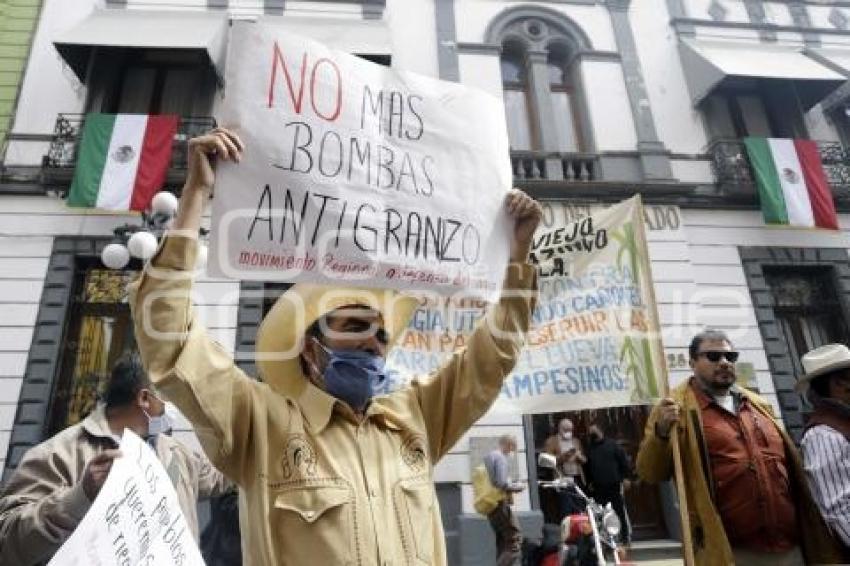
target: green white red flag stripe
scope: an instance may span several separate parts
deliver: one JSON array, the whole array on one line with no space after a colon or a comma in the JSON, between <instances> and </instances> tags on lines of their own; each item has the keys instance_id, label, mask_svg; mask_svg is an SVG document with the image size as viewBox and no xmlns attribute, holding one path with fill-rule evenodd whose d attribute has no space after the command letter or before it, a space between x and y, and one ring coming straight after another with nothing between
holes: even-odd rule
<instances>
[{"instance_id":1,"label":"green white red flag stripe","mask_svg":"<svg viewBox=\"0 0 850 566\"><path fill-rule=\"evenodd\" d=\"M69 206L99 208L113 210L146 210L154 194L162 188L171 159L172 143L180 119L173 115L107 114L92 113L86 116L76 168L68 199Z\"/></svg>"},{"instance_id":2,"label":"green white red flag stripe","mask_svg":"<svg viewBox=\"0 0 850 566\"><path fill-rule=\"evenodd\" d=\"M837 216L831 190L825 174L817 145L810 140L747 137L744 141L755 175L763 215L766 223L806 227L817 227L838 230Z\"/></svg>"}]
</instances>

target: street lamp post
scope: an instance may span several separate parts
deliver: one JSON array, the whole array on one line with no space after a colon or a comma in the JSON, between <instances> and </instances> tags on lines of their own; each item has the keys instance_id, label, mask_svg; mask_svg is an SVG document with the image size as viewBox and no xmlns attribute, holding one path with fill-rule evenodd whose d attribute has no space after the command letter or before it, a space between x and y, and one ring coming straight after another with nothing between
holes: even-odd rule
<instances>
[{"instance_id":1,"label":"street lamp post","mask_svg":"<svg viewBox=\"0 0 850 566\"><path fill-rule=\"evenodd\" d=\"M101 261L108 269L124 269L133 257L143 261L148 260L155 254L159 240L170 226L178 207L178 200L171 192L161 191L152 198L150 211L143 212L141 225L124 224L113 229L114 240L103 249L101 255ZM208 253L206 246L202 242L199 246L198 259L194 268L201 269L205 267ZM207 234L207 230L201 229L202 236Z\"/></svg>"}]
</instances>

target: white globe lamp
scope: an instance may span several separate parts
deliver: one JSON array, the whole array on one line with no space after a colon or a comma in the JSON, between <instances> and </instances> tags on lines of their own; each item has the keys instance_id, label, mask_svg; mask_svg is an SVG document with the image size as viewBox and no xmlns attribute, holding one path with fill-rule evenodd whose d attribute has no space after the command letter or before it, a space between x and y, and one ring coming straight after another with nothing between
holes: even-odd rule
<instances>
[{"instance_id":1,"label":"white globe lamp","mask_svg":"<svg viewBox=\"0 0 850 566\"><path fill-rule=\"evenodd\" d=\"M198 250L195 265L195 270L202 270L206 267L208 259L208 254L209 250L208 246L202 243L198 243Z\"/></svg>"},{"instance_id":2,"label":"white globe lamp","mask_svg":"<svg viewBox=\"0 0 850 566\"><path fill-rule=\"evenodd\" d=\"M165 191L161 191L155 194L151 202L151 210L155 213L164 215L170 217L176 213L178 206L178 200L172 193Z\"/></svg>"},{"instance_id":3,"label":"white globe lamp","mask_svg":"<svg viewBox=\"0 0 850 566\"><path fill-rule=\"evenodd\" d=\"M119 243L110 243L102 249L101 258L102 262L108 269L122 269L129 263L130 257L130 253L126 246Z\"/></svg>"},{"instance_id":4,"label":"white globe lamp","mask_svg":"<svg viewBox=\"0 0 850 566\"><path fill-rule=\"evenodd\" d=\"M137 231L129 238L127 246L130 254L134 257L144 260L146 260L153 256L156 251L158 243L156 238L152 233L145 231Z\"/></svg>"}]
</instances>

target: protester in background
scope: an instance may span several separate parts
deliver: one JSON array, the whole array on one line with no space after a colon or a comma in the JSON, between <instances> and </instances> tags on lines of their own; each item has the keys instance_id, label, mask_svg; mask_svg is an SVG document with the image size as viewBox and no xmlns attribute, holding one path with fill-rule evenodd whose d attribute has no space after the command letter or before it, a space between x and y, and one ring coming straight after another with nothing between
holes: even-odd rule
<instances>
[{"instance_id":1,"label":"protester in background","mask_svg":"<svg viewBox=\"0 0 850 566\"><path fill-rule=\"evenodd\" d=\"M624 492L629 486L629 478L631 474L630 466L625 452L619 444L612 439L606 438L601 426L597 423L592 423L588 430L588 444L585 468L587 481L591 488L594 500L602 505L611 504L621 522L620 541L627 546L630 542L631 530L628 514L625 507Z\"/></svg>"},{"instance_id":2,"label":"protester in background","mask_svg":"<svg viewBox=\"0 0 850 566\"><path fill-rule=\"evenodd\" d=\"M114 365L105 394L105 403L98 405L88 417L28 451L0 494L0 565L29 566L48 560L73 532L86 513L105 482L115 458L121 457L118 447L125 427L149 441L172 481L182 510L197 542L198 536L197 498L222 494L232 489L232 485L201 455L190 450L167 434L171 426L165 403L155 394L137 356L129 356Z\"/></svg>"},{"instance_id":3,"label":"protester in background","mask_svg":"<svg viewBox=\"0 0 850 566\"><path fill-rule=\"evenodd\" d=\"M574 435L574 426L571 420L563 417L559 422L557 432L547 439L544 445L544 451L556 457L558 469L562 476L568 478L577 483L583 490L585 486L583 466L587 462L580 443ZM557 495L559 503L559 516L556 522L559 522L565 516L583 511L582 504L567 490L557 490Z\"/></svg>"},{"instance_id":4,"label":"protester in background","mask_svg":"<svg viewBox=\"0 0 850 566\"><path fill-rule=\"evenodd\" d=\"M511 435L503 435L499 440L499 447L491 452L483 459L491 484L504 492L504 496L495 509L487 516L496 537L497 553L497 566L519 566L521 562L522 535L517 519L511 508L513 501L513 493L521 492L524 486L511 481L509 472L510 468L508 457L517 450L517 442L515 437Z\"/></svg>"},{"instance_id":5,"label":"protester in background","mask_svg":"<svg viewBox=\"0 0 850 566\"><path fill-rule=\"evenodd\" d=\"M814 498L826 522L843 546L844 562L850 562L850 349L842 344L830 344L812 350L802 357L802 364L806 374L798 381L797 390L807 395L814 408L807 422L801 446L805 468Z\"/></svg>"},{"instance_id":6,"label":"protester in background","mask_svg":"<svg viewBox=\"0 0 850 566\"><path fill-rule=\"evenodd\" d=\"M234 491L210 500L210 510L209 521L200 536L200 549L206 566L242 566L241 532L239 523L238 492Z\"/></svg>"},{"instance_id":7,"label":"protester in background","mask_svg":"<svg viewBox=\"0 0 850 566\"><path fill-rule=\"evenodd\" d=\"M695 550L697 565L777 566L807 564L834 564L840 560L840 552L825 525L811 496L798 452L789 436L775 420L769 403L757 395L736 385L735 363L739 356L723 331L707 330L692 338L689 350L692 377L674 390L651 413L637 460L639 478L652 483L669 479L673 473L671 434L677 434L681 450L683 479Z\"/></svg>"},{"instance_id":8,"label":"protester in background","mask_svg":"<svg viewBox=\"0 0 850 566\"><path fill-rule=\"evenodd\" d=\"M527 261L532 238L543 214L540 205L517 189L507 193L503 208L510 222L509 260L502 295L458 351L438 370L391 394L377 395L389 378L383 365L390 348L406 326L419 301L394 291L296 283L281 296L263 320L256 339L257 364L262 382L246 376L236 365L230 354L213 341L192 314L192 280L202 213L215 180L214 160L241 160L243 144L234 133L221 128L189 141L188 176L173 226L129 293L140 352L157 388L187 416L211 461L239 484L244 564L446 564L445 540L433 482L433 467L495 401L523 346L536 296L536 270Z\"/></svg>"}]
</instances>

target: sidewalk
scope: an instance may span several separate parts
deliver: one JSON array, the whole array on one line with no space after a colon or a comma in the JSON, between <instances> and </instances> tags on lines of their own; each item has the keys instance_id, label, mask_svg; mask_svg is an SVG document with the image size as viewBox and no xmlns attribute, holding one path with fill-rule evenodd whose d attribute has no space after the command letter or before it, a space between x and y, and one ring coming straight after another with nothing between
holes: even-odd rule
<instances>
[{"instance_id":1,"label":"sidewalk","mask_svg":"<svg viewBox=\"0 0 850 566\"><path fill-rule=\"evenodd\" d=\"M633 564L637 566L681 566L685 563L681 557L681 545L677 540L656 540L634 542L629 551L628 560L623 564Z\"/></svg>"}]
</instances>

